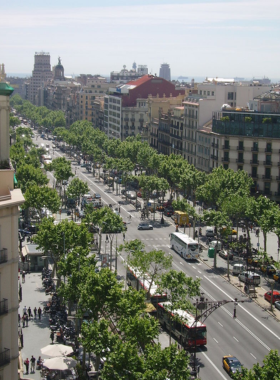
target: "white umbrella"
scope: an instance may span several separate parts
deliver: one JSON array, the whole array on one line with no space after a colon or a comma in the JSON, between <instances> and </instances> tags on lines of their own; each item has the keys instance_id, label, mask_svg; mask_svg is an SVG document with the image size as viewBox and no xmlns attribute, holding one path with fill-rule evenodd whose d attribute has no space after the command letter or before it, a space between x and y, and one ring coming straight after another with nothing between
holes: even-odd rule
<instances>
[{"instance_id":1,"label":"white umbrella","mask_svg":"<svg viewBox=\"0 0 280 380\"><path fill-rule=\"evenodd\" d=\"M61 371L69 369L75 367L77 363L77 361L71 358L67 357L55 357L57 358L53 358L44 360L43 366L46 367L51 370L59 370Z\"/></svg>"},{"instance_id":2,"label":"white umbrella","mask_svg":"<svg viewBox=\"0 0 280 380\"><path fill-rule=\"evenodd\" d=\"M73 351L72 347L60 344L56 344L58 345L48 345L42 348L41 351L42 354L54 357L62 356L66 356L72 353L73 353Z\"/></svg>"}]
</instances>

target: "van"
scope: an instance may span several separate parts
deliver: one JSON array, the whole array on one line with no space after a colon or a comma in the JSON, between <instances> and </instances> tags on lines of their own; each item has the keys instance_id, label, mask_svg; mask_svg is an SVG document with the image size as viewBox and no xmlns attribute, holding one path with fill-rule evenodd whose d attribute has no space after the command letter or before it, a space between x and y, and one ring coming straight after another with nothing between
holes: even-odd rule
<instances>
[{"instance_id":1,"label":"van","mask_svg":"<svg viewBox=\"0 0 280 380\"><path fill-rule=\"evenodd\" d=\"M209 243L209 248L216 248L217 250L217 252L221 250L222 250L222 245L221 241L218 241L214 240Z\"/></svg>"},{"instance_id":2,"label":"van","mask_svg":"<svg viewBox=\"0 0 280 380\"><path fill-rule=\"evenodd\" d=\"M239 280L245 283L246 284L252 284L256 286L260 285L261 280L260 276L256 273L248 271L244 271L239 274Z\"/></svg>"},{"instance_id":3,"label":"van","mask_svg":"<svg viewBox=\"0 0 280 380\"><path fill-rule=\"evenodd\" d=\"M243 272L245 268L243 264L239 263L237 263L233 265L233 267L232 271L233 275L238 275Z\"/></svg>"},{"instance_id":4,"label":"van","mask_svg":"<svg viewBox=\"0 0 280 380\"><path fill-rule=\"evenodd\" d=\"M189 221L188 214L184 212L180 211L174 211L174 213L171 217L177 225L181 226L188 225Z\"/></svg>"},{"instance_id":5,"label":"van","mask_svg":"<svg viewBox=\"0 0 280 380\"><path fill-rule=\"evenodd\" d=\"M214 237L214 227L208 226L206 228L206 237Z\"/></svg>"}]
</instances>

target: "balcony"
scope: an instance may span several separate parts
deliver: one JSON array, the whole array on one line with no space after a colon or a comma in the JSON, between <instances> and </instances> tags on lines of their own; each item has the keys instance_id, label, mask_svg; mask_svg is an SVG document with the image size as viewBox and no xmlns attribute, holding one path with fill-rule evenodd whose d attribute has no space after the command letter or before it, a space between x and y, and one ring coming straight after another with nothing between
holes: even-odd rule
<instances>
[{"instance_id":1,"label":"balcony","mask_svg":"<svg viewBox=\"0 0 280 380\"><path fill-rule=\"evenodd\" d=\"M230 150L230 146L228 145L222 145L222 149L226 150Z\"/></svg>"},{"instance_id":2,"label":"balcony","mask_svg":"<svg viewBox=\"0 0 280 380\"><path fill-rule=\"evenodd\" d=\"M130 118L131 123L132 122L135 122L135 118Z\"/></svg>"},{"instance_id":3,"label":"balcony","mask_svg":"<svg viewBox=\"0 0 280 380\"><path fill-rule=\"evenodd\" d=\"M280 197L280 191L276 191L274 194L275 196Z\"/></svg>"},{"instance_id":4,"label":"balcony","mask_svg":"<svg viewBox=\"0 0 280 380\"><path fill-rule=\"evenodd\" d=\"M8 312L8 300L4 298L2 299L4 300L0 301L0 315L7 314Z\"/></svg>"},{"instance_id":5,"label":"balcony","mask_svg":"<svg viewBox=\"0 0 280 380\"><path fill-rule=\"evenodd\" d=\"M238 146L237 145L236 150L240 151L244 151L244 146Z\"/></svg>"},{"instance_id":6,"label":"balcony","mask_svg":"<svg viewBox=\"0 0 280 380\"><path fill-rule=\"evenodd\" d=\"M140 123L143 123L144 121L143 117L142 119L141 117L139 120Z\"/></svg>"},{"instance_id":7,"label":"balcony","mask_svg":"<svg viewBox=\"0 0 280 380\"><path fill-rule=\"evenodd\" d=\"M131 130L135 130L135 126L133 124L130 128Z\"/></svg>"},{"instance_id":8,"label":"balcony","mask_svg":"<svg viewBox=\"0 0 280 380\"><path fill-rule=\"evenodd\" d=\"M210 155L211 159L218 160L218 156L216 155L211 155L211 157Z\"/></svg>"},{"instance_id":9,"label":"balcony","mask_svg":"<svg viewBox=\"0 0 280 380\"><path fill-rule=\"evenodd\" d=\"M237 158L236 161L236 163L244 163L244 159L242 158Z\"/></svg>"},{"instance_id":10,"label":"balcony","mask_svg":"<svg viewBox=\"0 0 280 380\"><path fill-rule=\"evenodd\" d=\"M267 153L272 153L272 148L266 148L265 151Z\"/></svg>"},{"instance_id":11,"label":"balcony","mask_svg":"<svg viewBox=\"0 0 280 380\"><path fill-rule=\"evenodd\" d=\"M128 116L127 118L126 116L124 119L125 122L128 122L129 120Z\"/></svg>"},{"instance_id":12,"label":"balcony","mask_svg":"<svg viewBox=\"0 0 280 380\"><path fill-rule=\"evenodd\" d=\"M272 162L270 161L265 160L264 162L263 160L263 165L266 166L272 166ZM278 164L279 166L279 163Z\"/></svg>"},{"instance_id":13,"label":"balcony","mask_svg":"<svg viewBox=\"0 0 280 380\"><path fill-rule=\"evenodd\" d=\"M254 173L250 174L249 173L249 177L253 178L254 179L258 179L258 174L252 174Z\"/></svg>"},{"instance_id":14,"label":"balcony","mask_svg":"<svg viewBox=\"0 0 280 380\"><path fill-rule=\"evenodd\" d=\"M230 161L229 157L222 157L222 162L226 162L224 163L229 162L230 162Z\"/></svg>"},{"instance_id":15,"label":"balcony","mask_svg":"<svg viewBox=\"0 0 280 380\"><path fill-rule=\"evenodd\" d=\"M3 263L7 262L8 261L7 256L7 250L6 248L2 248L4 249L0 250L0 264Z\"/></svg>"},{"instance_id":16,"label":"balcony","mask_svg":"<svg viewBox=\"0 0 280 380\"><path fill-rule=\"evenodd\" d=\"M254 165L258 165L259 164L259 160L250 160L250 164Z\"/></svg>"},{"instance_id":17,"label":"balcony","mask_svg":"<svg viewBox=\"0 0 280 380\"><path fill-rule=\"evenodd\" d=\"M124 127L125 130L128 130L129 128L128 124L127 126L126 124Z\"/></svg>"},{"instance_id":18,"label":"balcony","mask_svg":"<svg viewBox=\"0 0 280 380\"><path fill-rule=\"evenodd\" d=\"M211 145L213 148L217 148L220 146L216 143L212 142Z\"/></svg>"},{"instance_id":19,"label":"balcony","mask_svg":"<svg viewBox=\"0 0 280 380\"><path fill-rule=\"evenodd\" d=\"M262 175L262 179L267 180L272 180L272 176L264 175Z\"/></svg>"},{"instance_id":20,"label":"balcony","mask_svg":"<svg viewBox=\"0 0 280 380\"><path fill-rule=\"evenodd\" d=\"M4 351L0 352L0 367L6 365L10 363L10 349L4 348Z\"/></svg>"}]
</instances>

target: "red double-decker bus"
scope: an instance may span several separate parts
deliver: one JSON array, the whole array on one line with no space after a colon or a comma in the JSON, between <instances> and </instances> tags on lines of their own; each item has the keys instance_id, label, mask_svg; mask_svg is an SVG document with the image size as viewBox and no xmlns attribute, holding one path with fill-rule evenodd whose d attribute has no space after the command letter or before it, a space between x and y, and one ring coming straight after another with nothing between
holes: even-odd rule
<instances>
[{"instance_id":1,"label":"red double-decker bus","mask_svg":"<svg viewBox=\"0 0 280 380\"><path fill-rule=\"evenodd\" d=\"M205 346L207 343L207 330L206 326L199 321L195 322L195 317L187 311L178 309L171 311L171 302L162 302L158 304L158 310L157 312L159 320L163 327L171 332L178 340L183 347L186 348L201 346Z\"/></svg>"}]
</instances>

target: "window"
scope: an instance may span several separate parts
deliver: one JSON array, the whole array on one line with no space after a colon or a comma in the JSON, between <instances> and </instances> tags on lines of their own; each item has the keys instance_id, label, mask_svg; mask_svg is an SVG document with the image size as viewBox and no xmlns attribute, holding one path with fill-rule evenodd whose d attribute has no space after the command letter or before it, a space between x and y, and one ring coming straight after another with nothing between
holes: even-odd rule
<instances>
[{"instance_id":1,"label":"window","mask_svg":"<svg viewBox=\"0 0 280 380\"><path fill-rule=\"evenodd\" d=\"M228 164L224 164L224 169L227 170L228 168Z\"/></svg>"},{"instance_id":2,"label":"window","mask_svg":"<svg viewBox=\"0 0 280 380\"><path fill-rule=\"evenodd\" d=\"M225 145L225 149L229 149L229 140L226 140L224 141Z\"/></svg>"},{"instance_id":3,"label":"window","mask_svg":"<svg viewBox=\"0 0 280 380\"><path fill-rule=\"evenodd\" d=\"M264 192L266 195L270 195L270 182L265 182L264 187Z\"/></svg>"},{"instance_id":4,"label":"window","mask_svg":"<svg viewBox=\"0 0 280 380\"><path fill-rule=\"evenodd\" d=\"M210 91L207 91L207 96L210 96Z\"/></svg>"},{"instance_id":5,"label":"window","mask_svg":"<svg viewBox=\"0 0 280 380\"><path fill-rule=\"evenodd\" d=\"M252 163L254 164L258 164L258 154L255 154L255 152L252 156Z\"/></svg>"},{"instance_id":6,"label":"window","mask_svg":"<svg viewBox=\"0 0 280 380\"><path fill-rule=\"evenodd\" d=\"M271 177L271 169L269 168L265 168L265 179L270 179Z\"/></svg>"},{"instance_id":7,"label":"window","mask_svg":"<svg viewBox=\"0 0 280 380\"><path fill-rule=\"evenodd\" d=\"M271 155L266 155L266 162L267 164L271 164Z\"/></svg>"},{"instance_id":8,"label":"window","mask_svg":"<svg viewBox=\"0 0 280 380\"><path fill-rule=\"evenodd\" d=\"M214 91L212 91L212 96L214 96Z\"/></svg>"},{"instance_id":9,"label":"window","mask_svg":"<svg viewBox=\"0 0 280 380\"><path fill-rule=\"evenodd\" d=\"M241 150L245 149L244 148L243 141L239 141L238 149Z\"/></svg>"},{"instance_id":10,"label":"window","mask_svg":"<svg viewBox=\"0 0 280 380\"><path fill-rule=\"evenodd\" d=\"M267 143L266 146L266 152L272 152L272 144L271 143Z\"/></svg>"},{"instance_id":11,"label":"window","mask_svg":"<svg viewBox=\"0 0 280 380\"><path fill-rule=\"evenodd\" d=\"M255 166L256 167L252 167L252 178L257 178L257 167Z\"/></svg>"},{"instance_id":12,"label":"window","mask_svg":"<svg viewBox=\"0 0 280 380\"><path fill-rule=\"evenodd\" d=\"M238 153L238 162L244 163L243 162L243 153Z\"/></svg>"},{"instance_id":13,"label":"window","mask_svg":"<svg viewBox=\"0 0 280 380\"><path fill-rule=\"evenodd\" d=\"M238 166L237 170L243 170L243 166Z\"/></svg>"},{"instance_id":14,"label":"window","mask_svg":"<svg viewBox=\"0 0 280 380\"><path fill-rule=\"evenodd\" d=\"M258 142L253 142L253 151L258 151Z\"/></svg>"}]
</instances>

